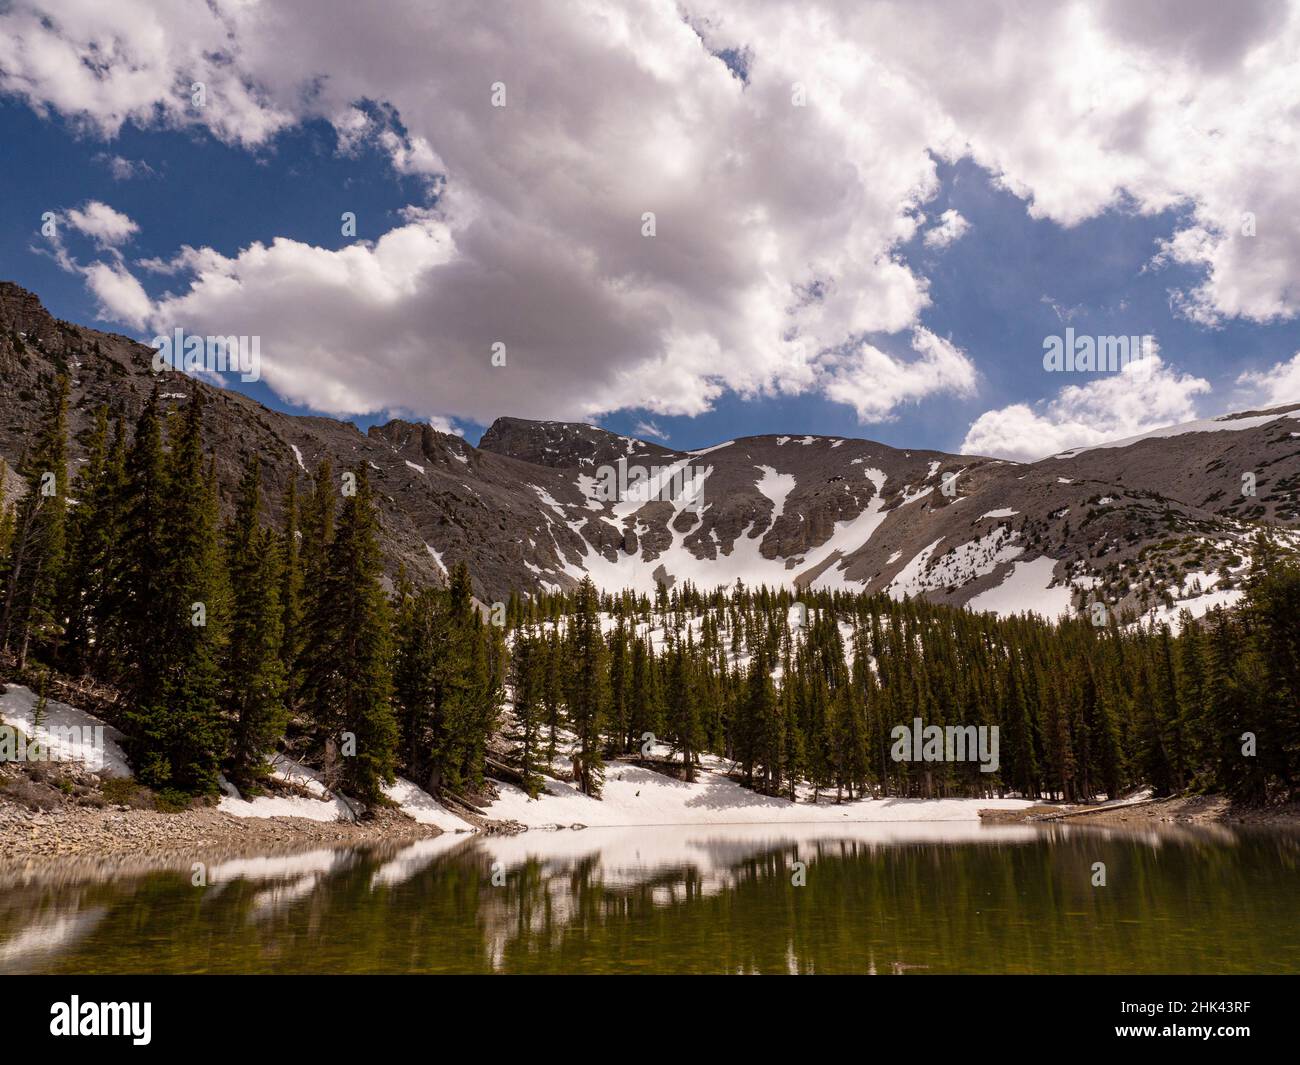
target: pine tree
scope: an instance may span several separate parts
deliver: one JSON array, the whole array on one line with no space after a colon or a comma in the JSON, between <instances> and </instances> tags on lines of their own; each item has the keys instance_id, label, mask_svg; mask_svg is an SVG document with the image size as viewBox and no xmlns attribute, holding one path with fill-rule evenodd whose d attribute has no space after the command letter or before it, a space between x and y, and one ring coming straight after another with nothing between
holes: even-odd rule
<instances>
[{"instance_id":1,"label":"pine tree","mask_svg":"<svg viewBox=\"0 0 1300 1065\"><path fill-rule=\"evenodd\" d=\"M765 676L765 682L761 685L762 695L754 708L753 724L756 730L757 758L762 771L761 791L767 794L774 795L779 793L784 769L784 756L786 747L785 724L782 701L770 676L770 661L764 647L756 657L759 669Z\"/></svg>"},{"instance_id":2,"label":"pine tree","mask_svg":"<svg viewBox=\"0 0 1300 1065\"><path fill-rule=\"evenodd\" d=\"M298 679L295 672L301 648L300 630L301 626L303 577L301 557L296 475L291 471L285 495L283 525L278 543L279 557L281 620L281 657L287 693L295 692L298 687Z\"/></svg>"},{"instance_id":3,"label":"pine tree","mask_svg":"<svg viewBox=\"0 0 1300 1065\"><path fill-rule=\"evenodd\" d=\"M108 580L114 569L114 554L121 535L121 509L124 498L124 477L125 439L120 420L110 438L107 407L99 407L87 444L87 457L77 477L73 492L77 502L68 522L68 561L62 594L63 612L68 620L63 652L68 670L81 673L103 665L109 643L109 619L104 612L109 600Z\"/></svg>"},{"instance_id":4,"label":"pine tree","mask_svg":"<svg viewBox=\"0 0 1300 1065\"><path fill-rule=\"evenodd\" d=\"M1177 692L1177 680L1174 662L1174 645L1168 626L1161 626L1156 637L1152 667L1153 709L1162 737L1163 745L1168 753L1171 788L1180 792L1188 780L1188 758L1182 709Z\"/></svg>"},{"instance_id":5,"label":"pine tree","mask_svg":"<svg viewBox=\"0 0 1300 1065\"><path fill-rule=\"evenodd\" d=\"M569 665L563 656L561 642L557 627L552 626L547 633L545 648L545 671L543 689L543 702L547 733L547 758L548 764L554 760L559 729L563 721L566 689L568 685Z\"/></svg>"},{"instance_id":6,"label":"pine tree","mask_svg":"<svg viewBox=\"0 0 1300 1065\"><path fill-rule=\"evenodd\" d=\"M282 734L288 717L284 701L286 682L282 657L283 609L281 598L280 546L273 532L261 526L260 461L255 454L249 461L240 484L234 520L226 532L230 595L230 622L223 685L235 718L230 756L232 782L241 787L254 785L267 774L266 757Z\"/></svg>"},{"instance_id":7,"label":"pine tree","mask_svg":"<svg viewBox=\"0 0 1300 1065\"><path fill-rule=\"evenodd\" d=\"M1180 617L1181 634L1178 640L1178 676L1176 684L1179 716L1184 723L1187 739L1188 769L1191 786L1198 789L1204 789L1209 779L1212 748L1207 742L1205 715L1206 696L1205 677L1207 649L1203 627L1193 620L1190 612L1184 610Z\"/></svg>"},{"instance_id":8,"label":"pine tree","mask_svg":"<svg viewBox=\"0 0 1300 1065\"><path fill-rule=\"evenodd\" d=\"M406 774L435 794L444 782L441 755L445 743L441 719L440 659L448 652L445 596L434 588L411 589L404 579L398 582L398 606L395 614L394 701L397 714L401 759Z\"/></svg>"},{"instance_id":9,"label":"pine tree","mask_svg":"<svg viewBox=\"0 0 1300 1065\"><path fill-rule=\"evenodd\" d=\"M1002 689L1002 759L1005 769L1002 778L1016 791L1024 797L1038 797L1040 772L1034 736L1031 707L1020 670L1013 659L1005 665Z\"/></svg>"},{"instance_id":10,"label":"pine tree","mask_svg":"<svg viewBox=\"0 0 1300 1065\"><path fill-rule=\"evenodd\" d=\"M328 752L336 744L343 754L341 780L344 790L371 805L381 800L383 784L393 784L398 731L391 700L389 607L381 585L382 563L378 539L378 523L364 469L357 470L354 493L345 496L334 535L329 543L325 574L318 594L313 597L306 629L312 649L304 676L305 705ZM327 756L327 773L332 777L334 768ZM331 508L317 508L321 517Z\"/></svg>"},{"instance_id":11,"label":"pine tree","mask_svg":"<svg viewBox=\"0 0 1300 1065\"><path fill-rule=\"evenodd\" d=\"M332 466L328 460L322 460L315 471L312 489L303 506L300 519L300 561L301 585L299 633L296 649L297 653L291 675L295 683L292 693L295 705L303 705L311 696L311 687L320 677L329 673L333 664L325 659L326 650L317 642L314 625L325 618L319 601L324 592L330 564L330 552L333 539L337 491Z\"/></svg>"},{"instance_id":12,"label":"pine tree","mask_svg":"<svg viewBox=\"0 0 1300 1065\"><path fill-rule=\"evenodd\" d=\"M156 385L137 421L123 470L124 490L121 508L120 549L112 553L106 578L107 654L115 666L115 675L123 678L134 703L156 705L163 697L163 660L153 652L156 625L163 619L168 626L179 622L174 618L162 619L166 581L164 550L167 513L166 458L162 441L162 428L158 413L158 395Z\"/></svg>"},{"instance_id":13,"label":"pine tree","mask_svg":"<svg viewBox=\"0 0 1300 1065\"><path fill-rule=\"evenodd\" d=\"M631 709L630 698L631 678L630 673L631 667L627 633L621 616L609 641L610 705L607 719L608 747L616 755L625 753L629 748Z\"/></svg>"},{"instance_id":14,"label":"pine tree","mask_svg":"<svg viewBox=\"0 0 1300 1065\"><path fill-rule=\"evenodd\" d=\"M59 609L66 555L67 465L67 409L69 385L66 375L58 377L50 391L48 410L32 452L20 469L27 491L19 505L4 570L5 600L0 616L0 645L15 655L20 670L24 667L31 644L56 647L63 630Z\"/></svg>"},{"instance_id":15,"label":"pine tree","mask_svg":"<svg viewBox=\"0 0 1300 1065\"><path fill-rule=\"evenodd\" d=\"M1284 556L1274 536L1260 533L1254 543L1253 566L1242 611L1243 619L1250 629L1254 652L1243 665L1255 665L1258 676L1255 704L1255 722L1258 732L1257 773L1263 778L1254 787L1268 797L1274 791L1281 798L1289 798L1300 789L1300 565L1294 556Z\"/></svg>"},{"instance_id":16,"label":"pine tree","mask_svg":"<svg viewBox=\"0 0 1300 1065\"><path fill-rule=\"evenodd\" d=\"M1156 688L1153 678L1155 667L1147 657L1142 663L1137 678L1133 701L1137 731L1137 764L1144 779L1151 787L1156 796L1165 796L1175 793L1177 780L1171 761Z\"/></svg>"},{"instance_id":17,"label":"pine tree","mask_svg":"<svg viewBox=\"0 0 1300 1065\"><path fill-rule=\"evenodd\" d=\"M222 647L221 590L212 481L205 475L202 442L202 400L197 388L192 394L174 436L165 468L157 472L158 503L165 535L157 545L160 565L156 581L141 582L139 588L151 595L132 604L141 613L135 620L136 655L154 659L128 717L138 779L151 786L200 793L214 792L229 738L219 702L219 661Z\"/></svg>"},{"instance_id":18,"label":"pine tree","mask_svg":"<svg viewBox=\"0 0 1300 1065\"><path fill-rule=\"evenodd\" d=\"M761 790L770 790L772 779L779 779L779 767L772 764L773 757L778 757L782 744L777 728L780 718L780 709L765 653L761 649L751 657L744 693L738 707L735 747L736 756L744 771L747 785L753 787L756 769L762 771Z\"/></svg>"},{"instance_id":19,"label":"pine tree","mask_svg":"<svg viewBox=\"0 0 1300 1065\"><path fill-rule=\"evenodd\" d=\"M797 787L806 769L804 739L798 718L794 684L787 679L782 685L781 702L783 746L781 756L787 796L792 802L797 800ZM787 655L783 671L783 678L790 678L794 664Z\"/></svg>"},{"instance_id":20,"label":"pine tree","mask_svg":"<svg viewBox=\"0 0 1300 1065\"><path fill-rule=\"evenodd\" d=\"M432 709L430 745L434 768L432 778L438 785L455 791L478 786L482 780L487 737L494 726L499 705L504 653L487 630L473 598L472 583L467 566L462 561L453 566L441 607L434 614L432 666Z\"/></svg>"},{"instance_id":21,"label":"pine tree","mask_svg":"<svg viewBox=\"0 0 1300 1065\"><path fill-rule=\"evenodd\" d=\"M577 746L575 751L576 779L583 794L598 796L603 783L604 767L600 741L608 705L607 655L601 634L598 597L592 580L587 576L576 592L571 636L568 642L568 656L572 666L567 693L567 704L570 723L575 733Z\"/></svg>"},{"instance_id":22,"label":"pine tree","mask_svg":"<svg viewBox=\"0 0 1300 1065\"><path fill-rule=\"evenodd\" d=\"M835 692L832 726L835 754L835 776L838 796L840 788L847 789L849 799L864 787L869 773L869 756L866 744L865 716L860 694L852 684L838 686Z\"/></svg>"},{"instance_id":23,"label":"pine tree","mask_svg":"<svg viewBox=\"0 0 1300 1065\"><path fill-rule=\"evenodd\" d=\"M699 700L692 667L693 649L689 640L683 641L680 631L675 637L672 648L668 653L668 674L665 695L666 722L674 748L682 757L683 779L690 782L695 780L695 762L703 740L700 718Z\"/></svg>"},{"instance_id":24,"label":"pine tree","mask_svg":"<svg viewBox=\"0 0 1300 1065\"><path fill-rule=\"evenodd\" d=\"M512 726L508 738L512 742L511 757L519 768L524 789L531 798L537 798L545 781L542 776L541 741L544 718L542 691L544 680L544 662L539 652L540 644L535 632L525 626L516 638L511 657L511 682L513 693Z\"/></svg>"}]
</instances>

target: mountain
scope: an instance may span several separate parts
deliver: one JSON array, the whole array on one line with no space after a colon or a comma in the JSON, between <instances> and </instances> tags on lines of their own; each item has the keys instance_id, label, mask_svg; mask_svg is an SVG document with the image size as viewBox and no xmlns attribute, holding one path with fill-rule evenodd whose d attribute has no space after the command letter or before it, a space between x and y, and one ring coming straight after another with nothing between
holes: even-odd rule
<instances>
[{"instance_id":1,"label":"mountain","mask_svg":"<svg viewBox=\"0 0 1300 1065\"><path fill-rule=\"evenodd\" d=\"M154 350L129 338L58 321L30 291L0 281L0 380L5 396L0 428L0 455L14 468L42 415L45 389L58 372L70 374L74 463L98 405L132 423L157 381L165 407L176 409L196 389L207 399L206 434L228 511L246 454L261 452L270 516L277 521L284 488L328 458L336 472L363 467L377 490L388 572L403 567L418 580L442 581L453 563L468 563L480 599L497 602L510 593L571 587L586 574L604 588L653 591L658 582L778 584L886 592L1007 613L1033 609L1051 616L1099 599L1116 608L1172 619L1184 604L1196 613L1235 598L1253 534L1268 523L1291 549L1300 542L1300 403L1178 426L1025 464L825 436L754 436L686 453L586 425L499 418L476 446L427 426L396 419L363 433L349 422L285 414L196 378L150 368ZM1254 495L1242 493L1246 474L1254 475Z\"/></svg>"}]
</instances>

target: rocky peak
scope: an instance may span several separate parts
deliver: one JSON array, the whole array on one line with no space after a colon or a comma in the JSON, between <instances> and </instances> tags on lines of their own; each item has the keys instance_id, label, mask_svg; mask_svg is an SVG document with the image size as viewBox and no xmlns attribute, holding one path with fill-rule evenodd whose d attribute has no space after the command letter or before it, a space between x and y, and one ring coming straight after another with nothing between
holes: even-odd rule
<instances>
[{"instance_id":1,"label":"rocky peak","mask_svg":"<svg viewBox=\"0 0 1300 1065\"><path fill-rule=\"evenodd\" d=\"M586 469L614 463L621 459L638 460L673 459L678 453L659 445L619 435L589 424L529 420L502 416L496 420L480 440L479 449L557 469Z\"/></svg>"}]
</instances>

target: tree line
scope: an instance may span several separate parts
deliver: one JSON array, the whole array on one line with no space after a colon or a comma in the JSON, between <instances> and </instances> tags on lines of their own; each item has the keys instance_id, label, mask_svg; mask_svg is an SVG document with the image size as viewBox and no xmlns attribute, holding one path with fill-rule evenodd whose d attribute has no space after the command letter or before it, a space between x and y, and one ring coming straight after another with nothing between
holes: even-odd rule
<instances>
[{"instance_id":1,"label":"tree line","mask_svg":"<svg viewBox=\"0 0 1300 1065\"><path fill-rule=\"evenodd\" d=\"M473 793L495 757L508 761L534 796L562 753L580 790L598 796L609 759L668 756L688 781L710 754L752 788L789 798L1016 795L1085 801L1149 785L1156 793L1223 792L1252 803L1291 798L1300 790L1300 571L1292 555L1261 533L1241 603L1173 629L1083 617L1052 623L1031 615L1003 619L930 603L838 591L660 586L654 595L600 592L587 580L574 590L512 595L485 616L463 564L452 569L445 589L384 576L378 516L364 469L336 473L327 461L288 484L278 527L268 524L259 459L250 455L224 522L214 462L202 446L203 401L197 388L181 410L164 415L154 392L131 427L100 409L83 443L85 458L68 484L67 380L52 387L48 414L18 470L27 490L0 514L0 645L22 671L31 658L73 676L90 676L121 691L129 756L142 783L189 793L212 793L222 775L247 793L265 784L269 755L288 740L322 766L327 783L372 804L400 771L432 792ZM927 725L998 728L998 771L986 774L976 761L895 760L893 730L917 719Z\"/></svg>"},{"instance_id":2,"label":"tree line","mask_svg":"<svg viewBox=\"0 0 1300 1065\"><path fill-rule=\"evenodd\" d=\"M553 754L556 730L568 723L580 765L579 786L596 794L604 759L638 754L647 738L667 745L684 779L693 779L702 753L721 755L748 785L771 795L932 797L1014 795L1081 802L1149 786L1155 794L1222 792L1252 804L1294 798L1300 789L1300 566L1266 534L1258 535L1242 602L1195 620L1184 612L1179 627L1130 625L1109 611L1099 626L1092 613L1054 623L1031 615L1005 618L885 595L786 589L658 589L656 596L600 593L587 581L575 592L510 597L505 616L512 633L513 757L535 790ZM996 773L985 773L977 760L917 762L894 758L896 729L918 719L926 726L997 727L1001 753Z\"/></svg>"}]
</instances>

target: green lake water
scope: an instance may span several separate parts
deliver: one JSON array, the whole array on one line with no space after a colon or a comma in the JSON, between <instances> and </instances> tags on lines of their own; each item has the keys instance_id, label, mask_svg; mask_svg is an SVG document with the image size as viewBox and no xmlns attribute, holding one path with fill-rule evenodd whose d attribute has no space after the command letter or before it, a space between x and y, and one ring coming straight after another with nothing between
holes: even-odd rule
<instances>
[{"instance_id":1,"label":"green lake water","mask_svg":"<svg viewBox=\"0 0 1300 1065\"><path fill-rule=\"evenodd\" d=\"M220 861L203 867L207 886L193 886L190 866L143 873L50 871L17 875L0 861L0 973L904 973L1300 973L1300 835L1209 827L1142 831L912 823L565 830L506 837L447 836L414 844ZM1093 886L1098 861L1105 864L1106 886Z\"/></svg>"}]
</instances>

